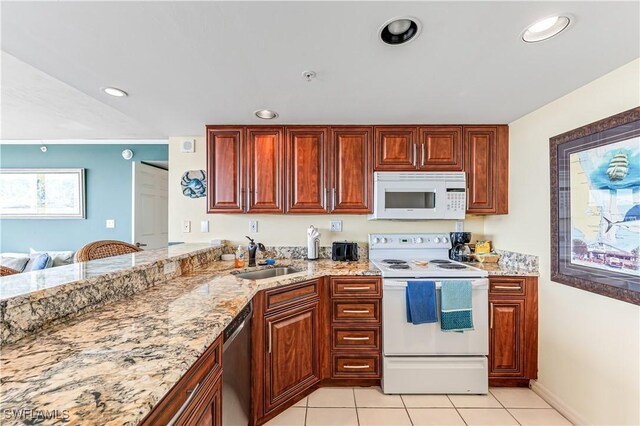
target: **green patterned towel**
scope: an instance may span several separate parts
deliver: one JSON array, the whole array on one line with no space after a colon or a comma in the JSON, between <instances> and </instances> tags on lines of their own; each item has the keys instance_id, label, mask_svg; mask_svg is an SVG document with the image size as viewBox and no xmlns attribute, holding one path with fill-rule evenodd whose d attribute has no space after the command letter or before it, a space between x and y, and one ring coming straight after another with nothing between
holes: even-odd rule
<instances>
[{"instance_id":1,"label":"green patterned towel","mask_svg":"<svg viewBox=\"0 0 640 426\"><path fill-rule=\"evenodd\" d=\"M441 293L441 331L447 331L460 332L474 330L473 324L472 307L472 288L471 281L465 280L451 280L442 282Z\"/></svg>"}]
</instances>

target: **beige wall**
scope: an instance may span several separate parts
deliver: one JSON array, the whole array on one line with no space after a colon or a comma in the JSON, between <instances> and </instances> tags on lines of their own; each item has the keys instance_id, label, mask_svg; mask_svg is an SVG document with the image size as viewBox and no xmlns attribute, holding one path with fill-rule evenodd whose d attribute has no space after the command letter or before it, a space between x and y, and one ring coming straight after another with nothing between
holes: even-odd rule
<instances>
[{"instance_id":1,"label":"beige wall","mask_svg":"<svg viewBox=\"0 0 640 426\"><path fill-rule=\"evenodd\" d=\"M549 138L553 136L640 105L640 60L636 60L525 116L510 124L510 215L502 217L490 217L485 220L485 232L500 248L534 254L540 257L539 322L539 383L588 424L617 425L640 425L640 307L556 283L550 281L549 194Z\"/></svg>"},{"instance_id":2,"label":"beige wall","mask_svg":"<svg viewBox=\"0 0 640 426\"><path fill-rule=\"evenodd\" d=\"M428 221L412 222L390 221L368 221L366 215L261 215L229 214L206 214L206 202L204 198L190 199L182 195L179 182L185 170L206 169L205 137L196 137L196 153L180 153L180 142L190 138L174 137L169 139L169 241L206 242L215 239L227 239L235 244L248 242L243 236L248 235L267 245L306 245L306 230L311 224L321 229L321 245L328 246L331 242L345 239L360 242L367 242L367 233L382 232L449 232L454 230L455 221ZM480 217L468 217L465 221L465 230L474 233L474 239L482 235L484 219ZM329 220L343 220L343 232L330 232ZM192 233L182 233L182 224L184 220L192 220ZM258 234L249 234L249 220L258 220ZM200 233L200 224L201 220L209 220L210 233Z\"/></svg>"}]
</instances>

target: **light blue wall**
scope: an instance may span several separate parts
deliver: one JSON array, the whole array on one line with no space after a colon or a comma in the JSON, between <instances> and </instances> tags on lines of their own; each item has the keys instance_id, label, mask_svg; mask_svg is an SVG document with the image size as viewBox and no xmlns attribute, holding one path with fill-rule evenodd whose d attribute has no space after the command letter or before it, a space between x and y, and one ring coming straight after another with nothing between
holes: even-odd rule
<instances>
[{"instance_id":1,"label":"light blue wall","mask_svg":"<svg viewBox=\"0 0 640 426\"><path fill-rule=\"evenodd\" d=\"M0 168L85 168L86 208L86 219L0 219L0 252L28 252L31 247L37 250L76 250L88 242L105 239L114 239L130 242L131 234L132 161L168 161L168 145L138 145L49 145L46 153L40 152L40 145L0 145ZM134 158L130 161L122 159L121 153L124 148L133 149ZM106 219L116 219L116 229L106 229L105 224Z\"/></svg>"}]
</instances>

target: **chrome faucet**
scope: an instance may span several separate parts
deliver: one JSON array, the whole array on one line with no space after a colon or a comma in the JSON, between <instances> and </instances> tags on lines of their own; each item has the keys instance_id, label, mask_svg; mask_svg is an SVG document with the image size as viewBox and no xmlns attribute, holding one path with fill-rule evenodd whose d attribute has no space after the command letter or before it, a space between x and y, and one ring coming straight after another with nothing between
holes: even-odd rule
<instances>
[{"instance_id":1,"label":"chrome faucet","mask_svg":"<svg viewBox=\"0 0 640 426\"><path fill-rule=\"evenodd\" d=\"M263 252L266 250L264 245L261 243L257 243L251 238L247 236L245 237L250 240L250 242L248 246L249 256L249 261L248 265L249 267L256 266L256 253L257 249L258 249Z\"/></svg>"}]
</instances>

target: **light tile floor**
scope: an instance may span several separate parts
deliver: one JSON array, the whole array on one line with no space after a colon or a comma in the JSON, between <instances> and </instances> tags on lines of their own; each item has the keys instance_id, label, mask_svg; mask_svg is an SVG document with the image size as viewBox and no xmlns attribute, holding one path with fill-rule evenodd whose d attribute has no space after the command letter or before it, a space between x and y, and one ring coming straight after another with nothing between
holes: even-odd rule
<instances>
[{"instance_id":1,"label":"light tile floor","mask_svg":"<svg viewBox=\"0 0 640 426\"><path fill-rule=\"evenodd\" d=\"M267 423L267 426L443 426L453 425L468 426L493 425L554 426L572 425L571 423L528 388L491 388L489 395L384 395L378 387L370 388L321 388L312 394Z\"/></svg>"}]
</instances>

